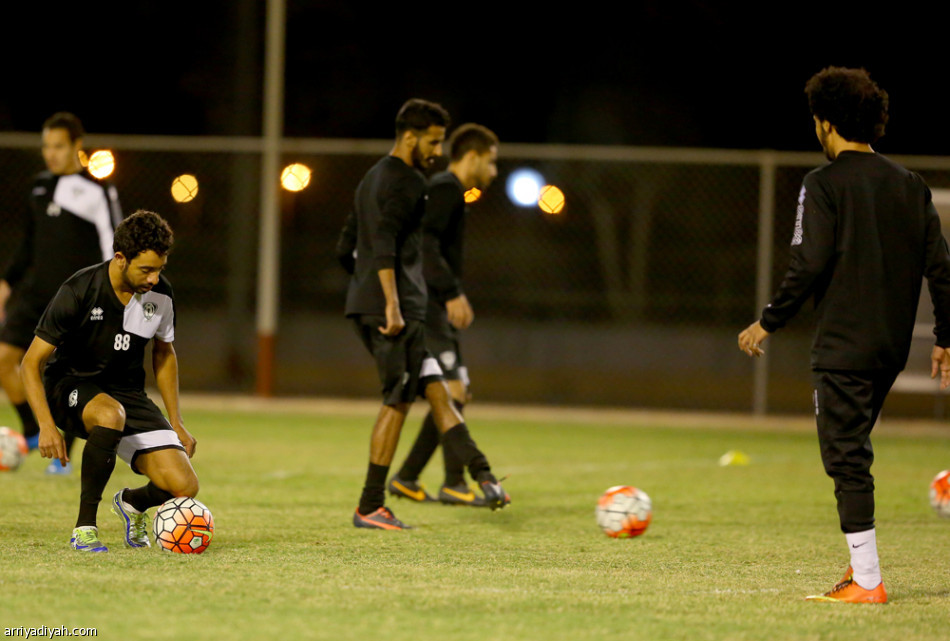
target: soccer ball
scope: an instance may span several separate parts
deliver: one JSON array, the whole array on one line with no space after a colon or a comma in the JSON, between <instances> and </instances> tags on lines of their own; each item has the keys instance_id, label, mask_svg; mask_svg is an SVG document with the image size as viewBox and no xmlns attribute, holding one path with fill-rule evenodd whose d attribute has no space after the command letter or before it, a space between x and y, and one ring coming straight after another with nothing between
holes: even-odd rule
<instances>
[{"instance_id":1,"label":"soccer ball","mask_svg":"<svg viewBox=\"0 0 950 641\"><path fill-rule=\"evenodd\" d=\"M596 512L597 523L607 536L614 538L628 538L638 536L645 532L652 519L652 503L650 497L643 491L631 486L614 486L605 491L598 501Z\"/></svg>"},{"instance_id":2,"label":"soccer ball","mask_svg":"<svg viewBox=\"0 0 950 641\"><path fill-rule=\"evenodd\" d=\"M930 486L930 504L940 517L950 518L950 470L944 470L938 474L933 480Z\"/></svg>"},{"instance_id":3,"label":"soccer ball","mask_svg":"<svg viewBox=\"0 0 950 641\"><path fill-rule=\"evenodd\" d=\"M204 504L191 497L177 497L167 501L160 506L154 517L153 527L155 539L159 547L166 551L187 554L200 554L206 550L213 537L214 525L212 514Z\"/></svg>"},{"instance_id":4,"label":"soccer ball","mask_svg":"<svg viewBox=\"0 0 950 641\"><path fill-rule=\"evenodd\" d=\"M0 427L0 471L12 471L17 469L25 458L28 452L28 447L25 439L20 433L8 427Z\"/></svg>"}]
</instances>

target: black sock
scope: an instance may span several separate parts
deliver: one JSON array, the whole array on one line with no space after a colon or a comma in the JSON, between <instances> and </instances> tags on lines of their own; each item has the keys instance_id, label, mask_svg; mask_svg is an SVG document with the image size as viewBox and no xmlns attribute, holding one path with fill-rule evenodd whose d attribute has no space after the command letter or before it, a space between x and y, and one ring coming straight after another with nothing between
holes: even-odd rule
<instances>
[{"instance_id":1,"label":"black sock","mask_svg":"<svg viewBox=\"0 0 950 641\"><path fill-rule=\"evenodd\" d=\"M401 480L414 481L418 480L420 474L434 453L439 444L439 433L431 411L425 417L420 431L407 457L398 474Z\"/></svg>"},{"instance_id":2,"label":"black sock","mask_svg":"<svg viewBox=\"0 0 950 641\"><path fill-rule=\"evenodd\" d=\"M116 457L116 450L123 433L119 431L100 426L94 426L90 432L82 455L81 486L80 507L76 527L85 526L97 526L97 510L104 490L114 469Z\"/></svg>"},{"instance_id":3,"label":"black sock","mask_svg":"<svg viewBox=\"0 0 950 641\"><path fill-rule=\"evenodd\" d=\"M480 473L490 472L490 467L487 459L474 442L465 423L461 423L447 431L442 435L443 452L453 456L465 466L467 466L472 477L477 479Z\"/></svg>"},{"instance_id":4,"label":"black sock","mask_svg":"<svg viewBox=\"0 0 950 641\"><path fill-rule=\"evenodd\" d=\"M148 509L159 505L172 498L172 494L158 487L151 481L143 487L132 489L125 489L121 499L140 512L144 512Z\"/></svg>"},{"instance_id":5,"label":"black sock","mask_svg":"<svg viewBox=\"0 0 950 641\"><path fill-rule=\"evenodd\" d=\"M464 484L464 462L458 458L457 453L450 448L443 448L443 458L445 470L445 477L444 484L447 486L454 486ZM464 403L453 399L453 404L461 415L464 412Z\"/></svg>"},{"instance_id":6,"label":"black sock","mask_svg":"<svg viewBox=\"0 0 950 641\"><path fill-rule=\"evenodd\" d=\"M366 482L363 489L359 504L359 513L366 516L384 505L385 499L385 485L389 470L389 466L386 466L370 463L367 471Z\"/></svg>"},{"instance_id":7,"label":"black sock","mask_svg":"<svg viewBox=\"0 0 950 641\"><path fill-rule=\"evenodd\" d=\"M14 406L21 420L24 438L29 438L35 435L39 434L39 426L27 401Z\"/></svg>"}]
</instances>

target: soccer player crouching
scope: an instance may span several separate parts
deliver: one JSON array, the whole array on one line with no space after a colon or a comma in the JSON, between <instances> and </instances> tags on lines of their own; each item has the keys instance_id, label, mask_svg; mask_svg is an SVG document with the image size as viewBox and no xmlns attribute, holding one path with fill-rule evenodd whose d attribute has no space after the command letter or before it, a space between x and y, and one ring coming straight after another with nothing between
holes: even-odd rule
<instances>
[{"instance_id":1,"label":"soccer player crouching","mask_svg":"<svg viewBox=\"0 0 950 641\"><path fill-rule=\"evenodd\" d=\"M121 223L114 233L114 255L109 261L80 270L66 281L49 304L37 326L34 339L22 362L22 375L28 400L40 426L39 449L42 457L69 460L58 428L88 441L83 449L79 514L70 544L76 551L107 552L97 533L97 509L118 455L136 472L150 479L142 488L120 490L113 498L112 511L122 519L126 527L125 545L135 548L149 547L147 509L176 496L196 496L199 482L189 460L197 442L185 428L179 410L178 367L174 346L175 310L171 285L162 274L173 242L172 229L157 213L140 210ZM150 339L154 339L152 360L156 381L171 423L145 393L144 350Z\"/></svg>"}]
</instances>

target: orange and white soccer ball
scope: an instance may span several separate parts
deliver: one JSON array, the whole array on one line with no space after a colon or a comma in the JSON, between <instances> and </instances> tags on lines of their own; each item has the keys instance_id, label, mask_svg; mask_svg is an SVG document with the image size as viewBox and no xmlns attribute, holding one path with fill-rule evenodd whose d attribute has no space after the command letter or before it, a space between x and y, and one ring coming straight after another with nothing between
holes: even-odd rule
<instances>
[{"instance_id":1,"label":"orange and white soccer ball","mask_svg":"<svg viewBox=\"0 0 950 641\"><path fill-rule=\"evenodd\" d=\"M652 502L650 498L644 491L632 486L614 486L605 491L598 501L596 512L597 523L606 535L613 538L629 538L638 536L644 533L652 520Z\"/></svg>"},{"instance_id":2,"label":"orange and white soccer ball","mask_svg":"<svg viewBox=\"0 0 950 641\"><path fill-rule=\"evenodd\" d=\"M164 502L156 512L153 524L154 535L157 545L164 551L187 554L199 554L205 551L212 540L214 529L214 520L210 511L202 502L190 497L177 497Z\"/></svg>"},{"instance_id":3,"label":"orange and white soccer ball","mask_svg":"<svg viewBox=\"0 0 950 641\"><path fill-rule=\"evenodd\" d=\"M0 471L13 471L17 469L26 457L28 452L28 447L25 439L20 433L8 427L0 427Z\"/></svg>"},{"instance_id":4,"label":"orange and white soccer ball","mask_svg":"<svg viewBox=\"0 0 950 641\"><path fill-rule=\"evenodd\" d=\"M950 470L944 470L938 474L933 480L930 486L930 504L940 517L950 518Z\"/></svg>"}]
</instances>

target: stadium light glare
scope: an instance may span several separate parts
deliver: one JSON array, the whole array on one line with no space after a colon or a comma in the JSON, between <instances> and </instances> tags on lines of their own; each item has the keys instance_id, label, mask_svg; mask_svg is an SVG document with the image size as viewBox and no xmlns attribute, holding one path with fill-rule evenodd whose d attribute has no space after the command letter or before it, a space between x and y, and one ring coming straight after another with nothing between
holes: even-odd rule
<instances>
[{"instance_id":1,"label":"stadium light glare","mask_svg":"<svg viewBox=\"0 0 950 641\"><path fill-rule=\"evenodd\" d=\"M541 188L545 181L539 172L532 169L524 168L513 171L508 178L506 186L506 190L509 197L515 204L524 207L537 206Z\"/></svg>"},{"instance_id":2,"label":"stadium light glare","mask_svg":"<svg viewBox=\"0 0 950 641\"><path fill-rule=\"evenodd\" d=\"M173 198L177 203L186 203L191 201L197 196L199 189L198 181L194 175L188 174L182 174L173 180L170 191Z\"/></svg>"},{"instance_id":3,"label":"stadium light glare","mask_svg":"<svg viewBox=\"0 0 950 641\"><path fill-rule=\"evenodd\" d=\"M566 202L564 194L562 190L556 186L552 185L547 185L541 188L538 200L538 205L541 210L547 214L556 215L561 213L565 206Z\"/></svg>"},{"instance_id":4,"label":"stadium light glare","mask_svg":"<svg viewBox=\"0 0 950 641\"><path fill-rule=\"evenodd\" d=\"M285 167L281 174L281 184L284 189L294 192L299 192L307 187L311 178L311 169L305 165L300 163L295 163Z\"/></svg>"},{"instance_id":5,"label":"stadium light glare","mask_svg":"<svg viewBox=\"0 0 950 641\"><path fill-rule=\"evenodd\" d=\"M90 155L88 162L88 169L90 174L99 179L105 178L111 175L115 168L115 159L113 153L109 150L99 150Z\"/></svg>"}]
</instances>

